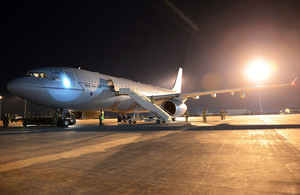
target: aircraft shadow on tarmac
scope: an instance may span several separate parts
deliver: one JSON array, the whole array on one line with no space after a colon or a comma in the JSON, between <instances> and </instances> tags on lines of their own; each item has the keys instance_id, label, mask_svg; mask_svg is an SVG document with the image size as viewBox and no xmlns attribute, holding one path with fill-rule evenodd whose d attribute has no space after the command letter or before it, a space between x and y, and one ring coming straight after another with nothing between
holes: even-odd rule
<instances>
[{"instance_id":1,"label":"aircraft shadow on tarmac","mask_svg":"<svg viewBox=\"0 0 300 195\"><path fill-rule=\"evenodd\" d=\"M193 126L188 130L253 130L272 129L291 129L300 128L300 124L277 124L269 125L265 124L261 125L231 125L224 123L226 124L221 124L213 126Z\"/></svg>"},{"instance_id":2,"label":"aircraft shadow on tarmac","mask_svg":"<svg viewBox=\"0 0 300 195\"><path fill-rule=\"evenodd\" d=\"M61 127L57 128L46 126L32 126L24 128L25 127L13 127L5 129L0 127L0 133L2 130L2 134L9 135L7 134L26 133L39 133L62 132L67 131L90 132L130 132L153 131L177 131L175 130L182 131L209 131L240 130L252 130L275 129L296 129L300 128L300 124L276 124L266 125L268 124L262 125L238 125L220 124L213 126L197 126L185 123L180 123L176 124L163 124L159 125L155 124L146 124L126 125L122 125L106 126L100 127L96 125L77 126L65 128Z\"/></svg>"}]
</instances>

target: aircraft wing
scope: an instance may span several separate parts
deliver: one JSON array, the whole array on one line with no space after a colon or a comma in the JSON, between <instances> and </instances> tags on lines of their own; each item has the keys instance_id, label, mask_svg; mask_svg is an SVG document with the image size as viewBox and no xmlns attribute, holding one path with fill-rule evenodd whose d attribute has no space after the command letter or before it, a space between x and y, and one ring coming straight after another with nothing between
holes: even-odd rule
<instances>
[{"instance_id":1,"label":"aircraft wing","mask_svg":"<svg viewBox=\"0 0 300 195\"><path fill-rule=\"evenodd\" d=\"M249 87L236 88L232 89L217 90L200 92L182 93L167 94L163 95L154 96L154 99L157 100L166 99L170 99L174 97L183 98L181 99L186 99L191 97L197 99L200 97L198 96L212 95L210 96L216 97L217 94L225 93L229 93L233 96L235 92L239 93L241 96L245 97L245 93L250 91L262 89L273 88L277 88L282 87L291 86L295 85L296 78L293 82L288 84L270 85L260 85Z\"/></svg>"}]
</instances>

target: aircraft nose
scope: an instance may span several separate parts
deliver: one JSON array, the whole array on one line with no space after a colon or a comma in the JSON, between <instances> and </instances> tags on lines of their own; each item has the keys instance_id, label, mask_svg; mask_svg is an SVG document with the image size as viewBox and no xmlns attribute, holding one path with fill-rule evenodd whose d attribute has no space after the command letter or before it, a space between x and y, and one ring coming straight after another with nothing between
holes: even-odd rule
<instances>
[{"instance_id":1,"label":"aircraft nose","mask_svg":"<svg viewBox=\"0 0 300 195\"><path fill-rule=\"evenodd\" d=\"M16 79L8 83L7 87L10 92L16 95L18 95L21 90L22 92L22 83L21 79Z\"/></svg>"}]
</instances>

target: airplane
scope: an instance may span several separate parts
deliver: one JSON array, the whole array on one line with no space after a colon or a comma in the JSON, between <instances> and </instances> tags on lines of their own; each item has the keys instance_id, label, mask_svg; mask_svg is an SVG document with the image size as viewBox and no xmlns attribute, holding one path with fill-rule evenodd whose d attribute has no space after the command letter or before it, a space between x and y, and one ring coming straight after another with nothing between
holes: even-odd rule
<instances>
[{"instance_id":1,"label":"airplane","mask_svg":"<svg viewBox=\"0 0 300 195\"><path fill-rule=\"evenodd\" d=\"M169 89L149 85L122 78L119 78L95 72L84 70L80 68L60 67L46 67L33 69L26 72L23 77L14 80L8 83L7 87L10 92L29 102L58 110L61 117L61 122L62 126L72 125L69 121L65 119L67 114L71 111L75 112L90 111L97 111L101 110L121 113L122 115L139 111L142 112L152 112L157 118L156 123L169 123L177 117L182 116L187 111L187 107L185 103L189 98L199 99L200 96L209 95L215 98L217 94L226 93L233 95L237 92L241 98L245 98L247 92L259 89L283 87L295 85L296 78L292 83L276 85L264 85L231 89L218 90L199 92L181 93L182 76L183 68L179 68L173 88Z\"/></svg>"}]
</instances>

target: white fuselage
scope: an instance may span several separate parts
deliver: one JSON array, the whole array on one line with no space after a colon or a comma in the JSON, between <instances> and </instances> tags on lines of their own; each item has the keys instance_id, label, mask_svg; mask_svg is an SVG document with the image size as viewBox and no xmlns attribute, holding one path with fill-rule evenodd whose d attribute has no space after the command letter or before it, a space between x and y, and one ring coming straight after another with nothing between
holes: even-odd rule
<instances>
[{"instance_id":1,"label":"white fuselage","mask_svg":"<svg viewBox=\"0 0 300 195\"><path fill-rule=\"evenodd\" d=\"M8 85L9 90L16 95L30 102L49 107L59 109L82 110L101 110L123 112L131 112L135 110L137 106L137 103L127 95L118 95L117 91L120 88L129 88L134 89L143 95L147 96L168 94L177 92L171 90L144 84L121 78L118 78L102 74L74 68L52 67L41 68L28 71L24 77L11 81Z\"/></svg>"}]
</instances>

